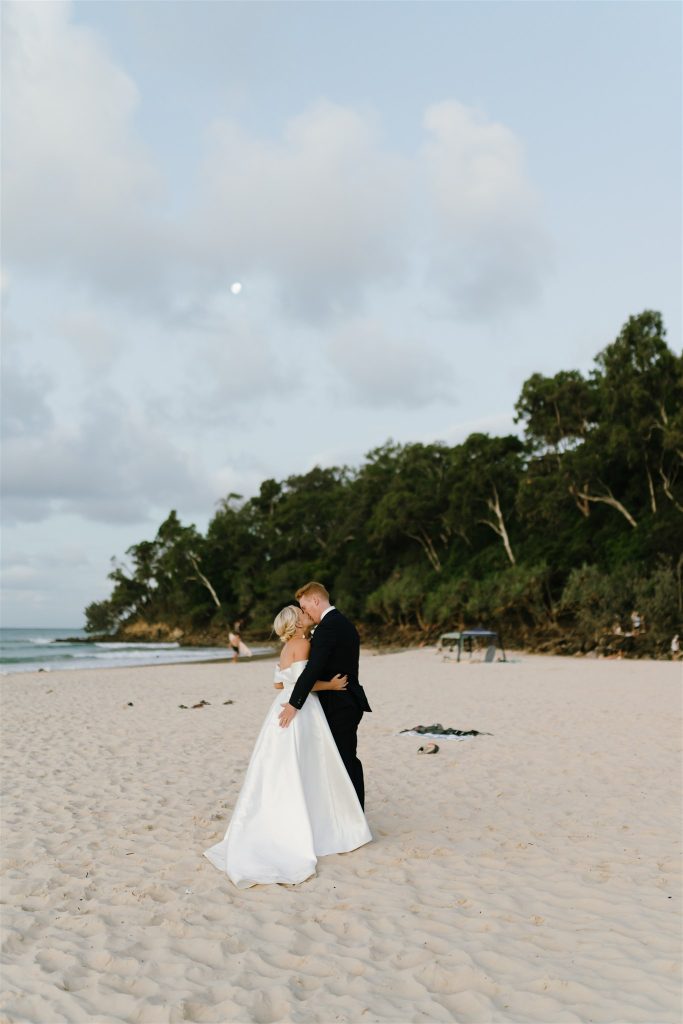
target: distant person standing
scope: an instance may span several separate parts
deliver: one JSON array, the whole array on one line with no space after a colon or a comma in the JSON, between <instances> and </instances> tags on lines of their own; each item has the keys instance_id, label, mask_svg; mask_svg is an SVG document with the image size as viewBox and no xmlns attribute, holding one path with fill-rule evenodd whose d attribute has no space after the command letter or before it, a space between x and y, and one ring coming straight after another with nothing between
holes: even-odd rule
<instances>
[{"instance_id":1,"label":"distant person standing","mask_svg":"<svg viewBox=\"0 0 683 1024\"><path fill-rule=\"evenodd\" d=\"M242 620L238 620L234 622L232 629L228 634L229 644L233 652L232 662L237 662L240 655L248 657L252 657L252 652L245 643L241 640Z\"/></svg>"}]
</instances>

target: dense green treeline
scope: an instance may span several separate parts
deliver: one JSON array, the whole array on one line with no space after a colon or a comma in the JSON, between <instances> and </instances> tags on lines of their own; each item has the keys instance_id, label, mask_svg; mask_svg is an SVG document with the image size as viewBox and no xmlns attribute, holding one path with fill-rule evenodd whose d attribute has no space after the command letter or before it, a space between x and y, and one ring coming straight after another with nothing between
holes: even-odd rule
<instances>
[{"instance_id":1,"label":"dense green treeline","mask_svg":"<svg viewBox=\"0 0 683 1024\"><path fill-rule=\"evenodd\" d=\"M599 353L589 375L569 370L548 378L536 373L525 382L515 409L525 437L473 434L459 445L389 443L369 453L360 468L315 468L307 474L263 482L258 495L246 501L234 493L222 500L204 536L171 513L153 538L130 547L127 566L113 562L111 597L85 609L89 632L123 632L133 624L163 623L191 634L221 630L230 619L244 617L249 631L266 633L278 608L291 600L294 588L311 577L326 581L336 603L370 630L434 633L461 625L495 624L514 642L589 650L617 628L629 631L631 611L638 610L647 627L637 646L644 652L665 654L683 619L683 358L667 347L661 315L648 311L629 319L614 342Z\"/></svg>"}]
</instances>

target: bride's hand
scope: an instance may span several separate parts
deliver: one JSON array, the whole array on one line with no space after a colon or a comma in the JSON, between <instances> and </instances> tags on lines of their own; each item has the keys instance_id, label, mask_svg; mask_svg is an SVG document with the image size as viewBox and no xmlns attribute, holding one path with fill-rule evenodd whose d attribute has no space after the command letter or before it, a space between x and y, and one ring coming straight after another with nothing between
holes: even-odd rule
<instances>
[{"instance_id":1,"label":"bride's hand","mask_svg":"<svg viewBox=\"0 0 683 1024\"><path fill-rule=\"evenodd\" d=\"M348 676L346 675L337 674L333 679L326 681L319 680L313 685L312 690L314 692L335 690L336 691L345 690L348 683Z\"/></svg>"},{"instance_id":2,"label":"bride's hand","mask_svg":"<svg viewBox=\"0 0 683 1024\"><path fill-rule=\"evenodd\" d=\"M345 690L348 684L348 675L337 674L329 681L329 688L336 691Z\"/></svg>"}]
</instances>

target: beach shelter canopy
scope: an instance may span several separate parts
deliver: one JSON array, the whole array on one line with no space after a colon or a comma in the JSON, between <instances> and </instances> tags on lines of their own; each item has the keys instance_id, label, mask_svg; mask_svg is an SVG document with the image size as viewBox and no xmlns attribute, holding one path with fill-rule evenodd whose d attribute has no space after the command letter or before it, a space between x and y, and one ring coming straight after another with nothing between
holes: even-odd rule
<instances>
[{"instance_id":1,"label":"beach shelter canopy","mask_svg":"<svg viewBox=\"0 0 683 1024\"><path fill-rule=\"evenodd\" d=\"M460 631L445 633L441 635L439 642L439 647L449 646L452 648L456 646L458 652L457 661L461 661L461 655L463 646L469 646L468 641L490 639L493 645L500 648L503 656L503 660L506 661L506 657L502 642L499 632L480 628L473 628Z\"/></svg>"}]
</instances>

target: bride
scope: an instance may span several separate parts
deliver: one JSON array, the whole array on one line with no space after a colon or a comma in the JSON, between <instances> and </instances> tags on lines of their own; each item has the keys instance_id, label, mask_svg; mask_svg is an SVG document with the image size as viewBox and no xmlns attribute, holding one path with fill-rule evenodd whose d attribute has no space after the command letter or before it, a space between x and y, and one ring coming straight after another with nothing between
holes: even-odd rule
<instances>
[{"instance_id":1,"label":"bride","mask_svg":"<svg viewBox=\"0 0 683 1024\"><path fill-rule=\"evenodd\" d=\"M255 745L225 838L203 854L240 889L263 883L299 883L314 874L318 856L351 851L373 840L368 825L317 697L313 692L288 728L280 727L278 717L282 702L287 700L308 659L310 644L306 636L313 621L297 606L287 606L276 616L273 628L284 644L275 674L275 685L280 691L269 709ZM347 682L343 676L330 681L316 683L312 690L343 689Z\"/></svg>"}]
</instances>

